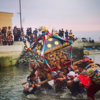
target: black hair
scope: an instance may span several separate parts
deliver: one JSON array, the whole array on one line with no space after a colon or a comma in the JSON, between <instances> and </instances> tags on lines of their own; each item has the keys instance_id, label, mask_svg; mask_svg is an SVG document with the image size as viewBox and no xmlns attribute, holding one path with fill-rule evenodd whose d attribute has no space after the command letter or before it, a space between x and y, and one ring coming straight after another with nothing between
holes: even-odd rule
<instances>
[{"instance_id":1,"label":"black hair","mask_svg":"<svg viewBox=\"0 0 100 100\"><path fill-rule=\"evenodd\" d=\"M31 73L29 77L31 78L35 76L37 76L33 73Z\"/></svg>"},{"instance_id":2,"label":"black hair","mask_svg":"<svg viewBox=\"0 0 100 100\"><path fill-rule=\"evenodd\" d=\"M82 63L78 63L77 65L76 63L76 66L81 68L85 68L85 65L84 67Z\"/></svg>"}]
</instances>

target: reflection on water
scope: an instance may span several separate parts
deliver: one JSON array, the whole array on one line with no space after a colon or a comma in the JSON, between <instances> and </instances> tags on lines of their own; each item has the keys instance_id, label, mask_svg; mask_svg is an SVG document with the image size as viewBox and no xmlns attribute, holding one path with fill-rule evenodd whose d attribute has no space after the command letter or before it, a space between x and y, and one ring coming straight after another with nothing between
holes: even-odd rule
<instances>
[{"instance_id":1,"label":"reflection on water","mask_svg":"<svg viewBox=\"0 0 100 100\"><path fill-rule=\"evenodd\" d=\"M90 58L96 63L100 64L100 54L95 54L93 55L88 55L89 59Z\"/></svg>"}]
</instances>

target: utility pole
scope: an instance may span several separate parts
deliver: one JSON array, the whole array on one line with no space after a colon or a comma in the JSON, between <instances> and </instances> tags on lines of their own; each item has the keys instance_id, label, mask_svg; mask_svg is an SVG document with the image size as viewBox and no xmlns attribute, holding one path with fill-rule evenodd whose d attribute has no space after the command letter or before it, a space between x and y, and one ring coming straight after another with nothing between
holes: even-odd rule
<instances>
[{"instance_id":1,"label":"utility pole","mask_svg":"<svg viewBox=\"0 0 100 100\"><path fill-rule=\"evenodd\" d=\"M21 0L19 0L19 4L20 14L20 29L22 26L22 21L21 10Z\"/></svg>"}]
</instances>

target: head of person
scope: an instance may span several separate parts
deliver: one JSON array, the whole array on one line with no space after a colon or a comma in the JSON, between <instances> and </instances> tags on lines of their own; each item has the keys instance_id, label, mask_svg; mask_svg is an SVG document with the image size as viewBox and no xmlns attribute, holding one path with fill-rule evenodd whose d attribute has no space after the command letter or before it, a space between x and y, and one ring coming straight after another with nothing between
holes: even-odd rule
<instances>
[{"instance_id":1,"label":"head of person","mask_svg":"<svg viewBox=\"0 0 100 100\"><path fill-rule=\"evenodd\" d=\"M71 71L67 74L69 78L70 77L72 79L74 79L76 74L75 73L74 71Z\"/></svg>"},{"instance_id":2,"label":"head of person","mask_svg":"<svg viewBox=\"0 0 100 100\"><path fill-rule=\"evenodd\" d=\"M87 57L83 57L82 61L81 61L83 66L86 67L90 62L89 63L90 59Z\"/></svg>"},{"instance_id":3,"label":"head of person","mask_svg":"<svg viewBox=\"0 0 100 100\"><path fill-rule=\"evenodd\" d=\"M33 36L33 34L30 35Z\"/></svg>"},{"instance_id":4,"label":"head of person","mask_svg":"<svg viewBox=\"0 0 100 100\"><path fill-rule=\"evenodd\" d=\"M13 27L16 29L17 27L18 26Z\"/></svg>"},{"instance_id":5,"label":"head of person","mask_svg":"<svg viewBox=\"0 0 100 100\"><path fill-rule=\"evenodd\" d=\"M58 31L61 32L61 30Z\"/></svg>"},{"instance_id":6,"label":"head of person","mask_svg":"<svg viewBox=\"0 0 100 100\"><path fill-rule=\"evenodd\" d=\"M9 29L11 29L10 25L8 28Z\"/></svg>"},{"instance_id":7,"label":"head of person","mask_svg":"<svg viewBox=\"0 0 100 100\"><path fill-rule=\"evenodd\" d=\"M37 30L37 28L34 29Z\"/></svg>"},{"instance_id":8,"label":"head of person","mask_svg":"<svg viewBox=\"0 0 100 100\"><path fill-rule=\"evenodd\" d=\"M23 29L23 27L20 28Z\"/></svg>"},{"instance_id":9,"label":"head of person","mask_svg":"<svg viewBox=\"0 0 100 100\"><path fill-rule=\"evenodd\" d=\"M59 77L63 77L64 73L63 69L59 69L61 70L58 70L58 75Z\"/></svg>"},{"instance_id":10,"label":"head of person","mask_svg":"<svg viewBox=\"0 0 100 100\"><path fill-rule=\"evenodd\" d=\"M20 30L20 28L17 29Z\"/></svg>"},{"instance_id":11,"label":"head of person","mask_svg":"<svg viewBox=\"0 0 100 100\"><path fill-rule=\"evenodd\" d=\"M68 32L67 28L66 31L67 32Z\"/></svg>"},{"instance_id":12,"label":"head of person","mask_svg":"<svg viewBox=\"0 0 100 100\"><path fill-rule=\"evenodd\" d=\"M74 70L77 70L79 68L76 66L74 66Z\"/></svg>"},{"instance_id":13,"label":"head of person","mask_svg":"<svg viewBox=\"0 0 100 100\"><path fill-rule=\"evenodd\" d=\"M70 30L70 33L72 33L72 30Z\"/></svg>"},{"instance_id":14,"label":"head of person","mask_svg":"<svg viewBox=\"0 0 100 100\"><path fill-rule=\"evenodd\" d=\"M77 66L77 67L80 72L82 72L85 68L87 66L83 66L83 64L81 63L75 65Z\"/></svg>"},{"instance_id":15,"label":"head of person","mask_svg":"<svg viewBox=\"0 0 100 100\"><path fill-rule=\"evenodd\" d=\"M36 80L36 76L33 72L31 75L30 73L30 77L29 75L31 81L35 81Z\"/></svg>"},{"instance_id":16,"label":"head of person","mask_svg":"<svg viewBox=\"0 0 100 100\"><path fill-rule=\"evenodd\" d=\"M5 27L5 30L7 30L7 27Z\"/></svg>"},{"instance_id":17,"label":"head of person","mask_svg":"<svg viewBox=\"0 0 100 100\"><path fill-rule=\"evenodd\" d=\"M30 61L30 65L33 69L35 66L35 65L33 61L33 60Z\"/></svg>"}]
</instances>

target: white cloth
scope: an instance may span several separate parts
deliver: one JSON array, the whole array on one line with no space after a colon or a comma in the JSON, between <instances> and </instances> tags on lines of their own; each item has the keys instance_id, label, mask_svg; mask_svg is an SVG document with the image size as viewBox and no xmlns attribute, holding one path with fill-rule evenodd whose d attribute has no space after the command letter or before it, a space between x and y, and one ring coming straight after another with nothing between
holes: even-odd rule
<instances>
[{"instance_id":1,"label":"white cloth","mask_svg":"<svg viewBox=\"0 0 100 100\"><path fill-rule=\"evenodd\" d=\"M42 35L42 31L38 31L37 36L38 37L40 35Z\"/></svg>"},{"instance_id":2,"label":"white cloth","mask_svg":"<svg viewBox=\"0 0 100 100\"><path fill-rule=\"evenodd\" d=\"M71 71L66 75L71 76L75 76L75 72L73 71Z\"/></svg>"},{"instance_id":3,"label":"white cloth","mask_svg":"<svg viewBox=\"0 0 100 100\"><path fill-rule=\"evenodd\" d=\"M79 80L76 76L73 80L74 82L78 82Z\"/></svg>"}]
</instances>

